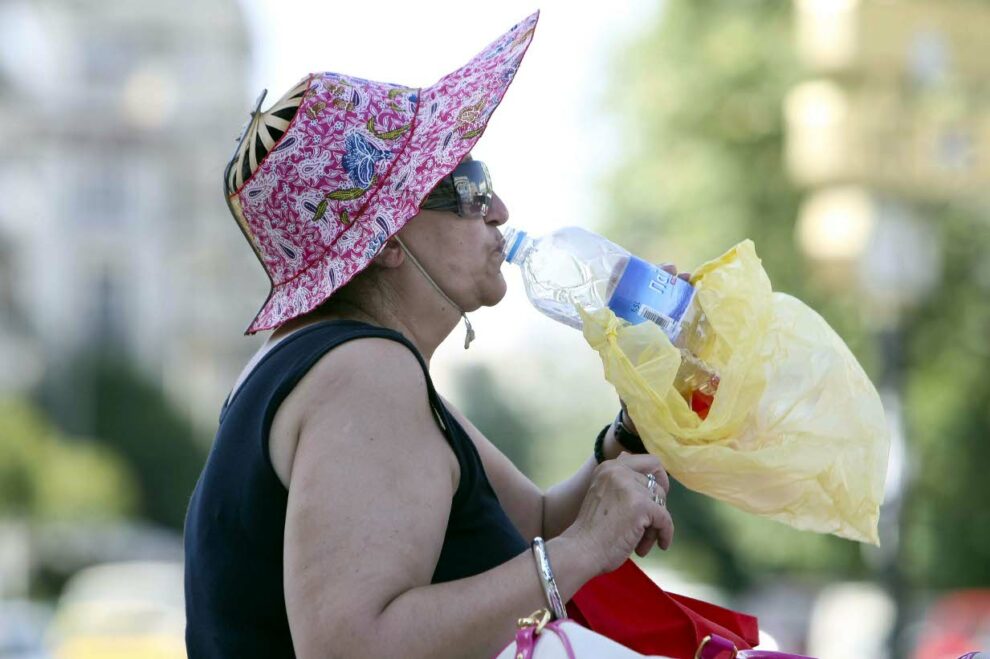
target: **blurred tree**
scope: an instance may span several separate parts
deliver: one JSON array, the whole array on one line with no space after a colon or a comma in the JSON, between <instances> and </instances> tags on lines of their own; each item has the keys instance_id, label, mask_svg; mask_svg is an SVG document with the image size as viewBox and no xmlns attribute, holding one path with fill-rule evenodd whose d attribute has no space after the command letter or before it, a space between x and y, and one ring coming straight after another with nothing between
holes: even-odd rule
<instances>
[{"instance_id":1,"label":"blurred tree","mask_svg":"<svg viewBox=\"0 0 990 659\"><path fill-rule=\"evenodd\" d=\"M206 457L205 447L210 443L197 435L193 422L178 411L159 387L153 384L131 363L106 351L99 351L80 356L59 376L60 382L45 381L42 386L41 398L59 424L70 432L92 436L112 449L126 461L138 480L138 513L150 520L178 529L182 528L188 501ZM66 398L58 392L71 391L72 408L59 403Z\"/></svg>"},{"instance_id":2,"label":"blurred tree","mask_svg":"<svg viewBox=\"0 0 990 659\"><path fill-rule=\"evenodd\" d=\"M113 451L90 440L61 436L36 408L24 401L9 399L0 401L0 516L22 516L34 520L69 520L114 518L132 513L136 500L136 483L126 464Z\"/></svg>"},{"instance_id":3,"label":"blurred tree","mask_svg":"<svg viewBox=\"0 0 990 659\"><path fill-rule=\"evenodd\" d=\"M675 261L686 269L714 257L743 238L752 238L776 289L792 292L818 310L847 342L876 381L880 376L877 349L856 294L832 294L815 284L794 241L794 227L801 193L791 185L784 167L783 101L788 91L802 76L793 47L792 3L773 0L666 0L654 19L613 61L613 88L608 100L620 122L623 158L605 182L610 200L604 231L651 261ZM956 202L919 209L940 232L946 263L940 287L925 303L902 320L900 376L905 385L907 434L917 465L917 486L905 505L902 565L918 585L949 587L990 585L990 524L984 472L990 461L990 386L986 374L990 358L990 226L985 208ZM757 572L793 569L853 577L866 573L859 546L833 537L808 534L744 514L682 489L671 501L677 508L678 538L697 552L696 564L731 587L732 557Z\"/></svg>"},{"instance_id":4,"label":"blurred tree","mask_svg":"<svg viewBox=\"0 0 990 659\"><path fill-rule=\"evenodd\" d=\"M906 503L905 546L910 574L917 585L947 588L990 586L990 511L988 507L987 468L990 463L990 383L987 374L990 361L990 228L985 210L957 205L927 209L940 228L945 264L941 288L904 321L904 364L907 430L914 452L916 484Z\"/></svg>"},{"instance_id":5,"label":"blurred tree","mask_svg":"<svg viewBox=\"0 0 990 659\"><path fill-rule=\"evenodd\" d=\"M636 245L637 253L648 260L675 262L686 270L715 257L745 237L752 238L776 289L795 293L821 310L854 348L863 344L847 302L834 297L827 301L801 285L806 279L803 260L794 244L794 227L800 196L789 181L783 162L784 147L783 98L801 74L793 50L791 4L774 0L667 0L653 22L613 62L614 91L609 97L623 137L623 159L604 182L611 195L603 230L621 244ZM857 573L863 570L857 545L836 538L806 534L743 514L679 487L669 498L676 511L679 551L700 574L732 590L744 587L755 572L796 568Z\"/></svg>"},{"instance_id":6,"label":"blurred tree","mask_svg":"<svg viewBox=\"0 0 990 659\"><path fill-rule=\"evenodd\" d=\"M459 370L456 376L456 386L459 391L459 398L464 401L461 407L463 414L525 474L532 475L533 466L533 442L535 438L531 429L520 421L524 417L509 401L502 391L490 370L482 365L470 365Z\"/></svg>"}]
</instances>

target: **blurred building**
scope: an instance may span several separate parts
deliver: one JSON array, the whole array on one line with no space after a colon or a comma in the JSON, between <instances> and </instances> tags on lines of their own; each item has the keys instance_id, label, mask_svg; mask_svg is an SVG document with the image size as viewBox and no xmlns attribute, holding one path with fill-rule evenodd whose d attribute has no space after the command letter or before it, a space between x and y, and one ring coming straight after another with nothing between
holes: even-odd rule
<instances>
[{"instance_id":1,"label":"blurred building","mask_svg":"<svg viewBox=\"0 0 990 659\"><path fill-rule=\"evenodd\" d=\"M918 303L937 287L941 255L934 227L921 209L931 203L986 203L986 181L990 179L990 92L984 42L990 27L990 6L959 0L890 1L869 0L796 0L796 44L809 77L793 89L786 101L787 138L786 159L792 178L806 193L797 229L800 247L822 269L857 280L832 282L838 290L862 289L875 325L896 327L900 313Z\"/></svg>"},{"instance_id":2,"label":"blurred building","mask_svg":"<svg viewBox=\"0 0 990 659\"><path fill-rule=\"evenodd\" d=\"M990 99L987 80L986 36L990 27L990 9L985 4L956 0L893 1L862 0L796 0L796 26L798 51L811 77L793 90L787 102L788 138L787 161L795 181L805 189L852 183L915 200L940 200L983 195L990 172L990 162L984 156L990 149Z\"/></svg>"},{"instance_id":3,"label":"blurred building","mask_svg":"<svg viewBox=\"0 0 990 659\"><path fill-rule=\"evenodd\" d=\"M796 45L808 77L790 92L784 108L787 125L786 159L791 178L806 193L797 226L798 244L836 295L854 295L875 335L880 360L878 382L891 435L890 461L879 525L881 548L868 556L886 592L855 586L822 595L817 616L823 623L811 634L823 656L888 656L856 639L886 635L889 656L905 656L910 642L908 627L912 597L903 569L905 552L902 529L908 516L903 513L917 469L903 409L906 386L904 336L907 315L938 290L943 271L943 250L937 228L940 203L985 208L990 177L990 66L986 57L986 35L990 33L990 5L960 0L795 0ZM848 631L839 644L832 641L834 627ZM854 609L863 609L856 624L847 614Z\"/></svg>"},{"instance_id":4,"label":"blurred building","mask_svg":"<svg viewBox=\"0 0 990 659\"><path fill-rule=\"evenodd\" d=\"M240 336L263 299L268 283L222 202L221 172L258 90L247 90L250 55L244 17L237 0L163 0L155 3L109 2L98 0L0 0L0 343L3 347L0 390L29 386L40 368L57 370L72 352L97 345L130 356L205 428L213 425L224 395L256 344Z\"/></svg>"}]
</instances>

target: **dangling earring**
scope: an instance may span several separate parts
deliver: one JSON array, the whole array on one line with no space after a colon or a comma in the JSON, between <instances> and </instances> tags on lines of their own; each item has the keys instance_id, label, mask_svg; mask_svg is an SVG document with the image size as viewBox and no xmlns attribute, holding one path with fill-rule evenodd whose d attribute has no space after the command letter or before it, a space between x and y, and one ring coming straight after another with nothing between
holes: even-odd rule
<instances>
[{"instance_id":1,"label":"dangling earring","mask_svg":"<svg viewBox=\"0 0 990 659\"><path fill-rule=\"evenodd\" d=\"M468 318L466 314L462 312L462 316L465 322L466 328L466 333L464 345L465 350L469 348L470 344L475 338L475 333Z\"/></svg>"}]
</instances>

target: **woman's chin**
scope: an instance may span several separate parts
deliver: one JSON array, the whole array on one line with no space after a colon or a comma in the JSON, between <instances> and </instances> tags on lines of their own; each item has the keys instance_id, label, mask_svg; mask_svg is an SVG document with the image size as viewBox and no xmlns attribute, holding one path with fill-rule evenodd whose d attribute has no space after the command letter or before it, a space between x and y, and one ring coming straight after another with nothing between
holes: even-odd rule
<instances>
[{"instance_id":1,"label":"woman's chin","mask_svg":"<svg viewBox=\"0 0 990 659\"><path fill-rule=\"evenodd\" d=\"M482 306L494 306L500 302L505 296L507 292L507 284L500 271L492 281L492 285L486 290L482 300Z\"/></svg>"}]
</instances>

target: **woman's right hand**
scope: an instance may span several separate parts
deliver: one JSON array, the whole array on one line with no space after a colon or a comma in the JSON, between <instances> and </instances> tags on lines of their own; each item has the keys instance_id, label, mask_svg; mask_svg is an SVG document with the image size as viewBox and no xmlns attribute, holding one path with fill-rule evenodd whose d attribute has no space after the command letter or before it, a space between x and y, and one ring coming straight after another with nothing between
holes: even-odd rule
<instances>
[{"instance_id":1,"label":"woman's right hand","mask_svg":"<svg viewBox=\"0 0 990 659\"><path fill-rule=\"evenodd\" d=\"M578 540L598 567L598 575L615 570L635 551L641 557L646 555L655 543L665 550L671 545L674 531L672 519L667 508L653 501L648 485L647 474L653 473L664 493L664 501L669 487L669 479L658 458L650 454L640 455L622 453L618 458L604 462L596 467L593 478L574 523L561 535Z\"/></svg>"}]
</instances>

